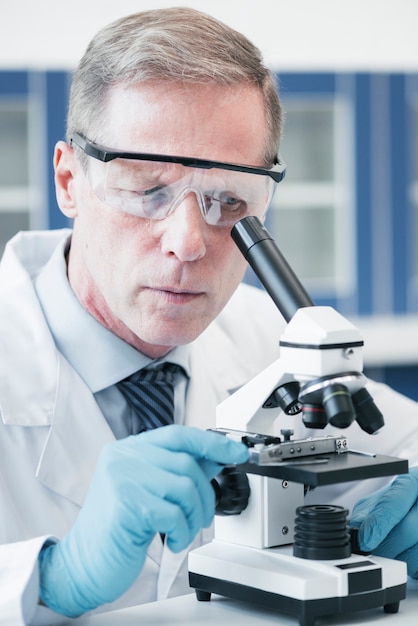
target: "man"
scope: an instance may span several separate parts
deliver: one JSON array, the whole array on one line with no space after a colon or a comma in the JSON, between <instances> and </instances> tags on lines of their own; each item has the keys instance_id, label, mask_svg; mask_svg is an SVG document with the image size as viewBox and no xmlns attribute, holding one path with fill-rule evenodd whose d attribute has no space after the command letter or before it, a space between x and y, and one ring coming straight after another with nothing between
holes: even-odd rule
<instances>
[{"instance_id":1,"label":"man","mask_svg":"<svg viewBox=\"0 0 418 626\"><path fill-rule=\"evenodd\" d=\"M215 498L209 481L224 464L242 463L248 457L245 447L203 430L213 426L216 405L275 359L283 320L263 292L240 285L246 265L229 234L233 224L246 215L264 216L275 185L285 170L277 156L281 131L281 111L272 76L263 65L258 50L240 34L209 17L190 9L168 9L129 16L100 31L90 44L74 76L70 100L67 141L57 143L54 158L58 206L74 223L72 231L21 234L9 243L0 268L0 403L2 418L0 438L1 479L0 554L2 589L0 604L0 623L48 624L98 608L103 610L187 593L187 552L210 538ZM143 432L145 416L137 417L131 399L139 394L130 376L144 370L163 375L159 365L168 362L174 385L174 425ZM385 452L409 454L416 433L411 421L417 405L379 386L375 399L388 416L388 436L378 444ZM367 436L355 433L359 445L373 447Z\"/></svg>"}]
</instances>

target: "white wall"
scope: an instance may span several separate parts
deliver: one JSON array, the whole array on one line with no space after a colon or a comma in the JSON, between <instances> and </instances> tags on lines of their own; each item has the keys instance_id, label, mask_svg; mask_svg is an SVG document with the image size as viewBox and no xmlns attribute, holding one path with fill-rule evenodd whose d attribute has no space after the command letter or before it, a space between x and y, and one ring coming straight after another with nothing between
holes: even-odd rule
<instances>
[{"instance_id":1,"label":"white wall","mask_svg":"<svg viewBox=\"0 0 418 626\"><path fill-rule=\"evenodd\" d=\"M0 0L0 68L73 68L91 37L101 26L122 15L145 9L176 5L191 6L205 11L226 22L244 33L260 47L268 64L276 70L333 70L338 69L349 70L418 71L418 0L162 0Z\"/></svg>"}]
</instances>

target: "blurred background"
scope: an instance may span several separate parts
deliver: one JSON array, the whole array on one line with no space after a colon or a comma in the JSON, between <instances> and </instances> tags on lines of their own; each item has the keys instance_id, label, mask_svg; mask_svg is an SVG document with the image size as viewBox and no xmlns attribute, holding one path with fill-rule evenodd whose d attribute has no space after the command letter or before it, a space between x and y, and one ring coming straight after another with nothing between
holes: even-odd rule
<instances>
[{"instance_id":1,"label":"blurred background","mask_svg":"<svg viewBox=\"0 0 418 626\"><path fill-rule=\"evenodd\" d=\"M288 165L288 175L278 189L266 223L284 254L316 303L331 305L356 323L364 334L366 372L418 400L418 0L205 0L181 1L177 3L206 11L246 34L262 51L267 64L274 70L287 117L281 152ZM59 228L69 225L56 206L53 181L52 156L55 142L64 137L67 100L71 74L90 39L100 27L123 15L140 10L177 5L173 2L153 0L72 0L69 4L48 0L15 0L11 3L1 0L0 41L0 256L8 239L20 229ZM250 272L246 280L255 281Z\"/></svg>"}]
</instances>

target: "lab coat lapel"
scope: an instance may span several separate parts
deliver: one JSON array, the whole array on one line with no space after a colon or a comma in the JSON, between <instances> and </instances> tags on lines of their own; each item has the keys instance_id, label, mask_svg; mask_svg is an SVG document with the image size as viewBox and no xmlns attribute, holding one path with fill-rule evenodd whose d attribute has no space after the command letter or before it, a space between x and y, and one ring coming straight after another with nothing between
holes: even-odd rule
<instances>
[{"instance_id":1,"label":"lab coat lapel","mask_svg":"<svg viewBox=\"0 0 418 626\"><path fill-rule=\"evenodd\" d=\"M40 458L36 474L39 480L54 491L81 506L83 502L95 468L98 457L104 445L115 440L114 436L99 409L90 391L64 358L59 357L59 371L54 418Z\"/></svg>"},{"instance_id":2,"label":"lab coat lapel","mask_svg":"<svg viewBox=\"0 0 418 626\"><path fill-rule=\"evenodd\" d=\"M42 451L36 471L37 478L53 491L80 506L83 502L100 451L106 443L115 439L86 384L58 352L45 320L30 274L45 263L63 237L68 238L70 231L66 230L48 234L40 240L16 236L13 246L7 246L0 268L0 354L7 354L7 363L0 359L0 415L5 425L33 428L33 437L40 437ZM33 262L32 252L37 261ZM33 454L33 448L27 454Z\"/></svg>"},{"instance_id":3,"label":"lab coat lapel","mask_svg":"<svg viewBox=\"0 0 418 626\"><path fill-rule=\"evenodd\" d=\"M17 301L6 313L13 314L7 318L8 324L14 320L9 332L2 333L0 342L5 354L13 355L14 362L0 363L0 414L5 426L20 426L34 431L34 437L40 437L42 451L36 471L37 478L53 491L80 506L83 501L99 454L104 444L115 439L88 388L64 358L58 353L40 312L37 306L31 307L31 320L21 320L25 313ZM14 350L8 349L7 341L15 341ZM34 454L32 448L27 454Z\"/></svg>"}]
</instances>

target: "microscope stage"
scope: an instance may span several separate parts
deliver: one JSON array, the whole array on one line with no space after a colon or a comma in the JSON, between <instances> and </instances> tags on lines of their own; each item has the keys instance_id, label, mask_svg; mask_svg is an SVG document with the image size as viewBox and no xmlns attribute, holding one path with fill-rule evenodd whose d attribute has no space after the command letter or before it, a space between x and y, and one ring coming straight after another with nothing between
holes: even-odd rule
<instances>
[{"instance_id":1,"label":"microscope stage","mask_svg":"<svg viewBox=\"0 0 418 626\"><path fill-rule=\"evenodd\" d=\"M316 457L302 457L293 461L266 465L257 465L250 463L238 466L245 472L278 478L315 487L337 483L408 473L408 462L403 459L377 454L372 454L349 451L338 454L320 455Z\"/></svg>"}]
</instances>

